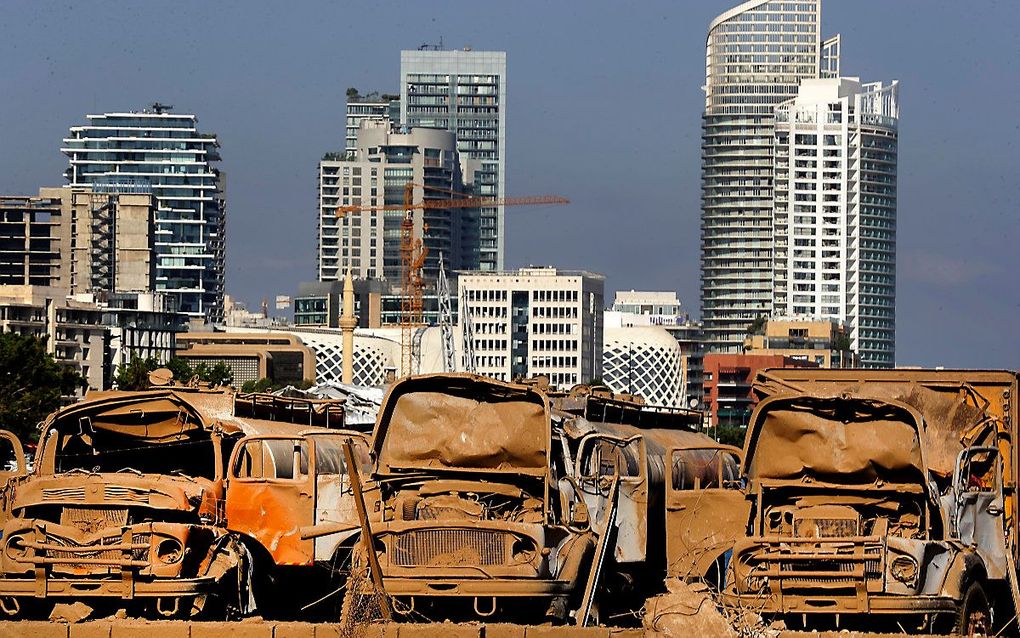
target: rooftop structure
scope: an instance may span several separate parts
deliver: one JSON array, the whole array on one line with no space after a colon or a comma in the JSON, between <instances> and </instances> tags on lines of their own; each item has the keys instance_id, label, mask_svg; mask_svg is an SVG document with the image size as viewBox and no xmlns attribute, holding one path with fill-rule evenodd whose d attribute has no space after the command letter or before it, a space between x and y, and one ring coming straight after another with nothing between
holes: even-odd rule
<instances>
[{"instance_id":1,"label":"rooftop structure","mask_svg":"<svg viewBox=\"0 0 1020 638\"><path fill-rule=\"evenodd\" d=\"M381 94L374 92L363 95L352 88L347 91L345 131L345 152L354 151L357 147L358 133L362 119L387 118L394 122L400 122L400 104L399 95Z\"/></svg>"},{"instance_id":2,"label":"rooftop structure","mask_svg":"<svg viewBox=\"0 0 1020 638\"><path fill-rule=\"evenodd\" d=\"M809 317L774 317L769 319L757 330L745 338L744 352L748 354L785 356L797 360L811 362L822 368L847 368L856 367L859 363L859 359L851 349L851 342L845 324L835 319L821 319Z\"/></svg>"}]
</instances>

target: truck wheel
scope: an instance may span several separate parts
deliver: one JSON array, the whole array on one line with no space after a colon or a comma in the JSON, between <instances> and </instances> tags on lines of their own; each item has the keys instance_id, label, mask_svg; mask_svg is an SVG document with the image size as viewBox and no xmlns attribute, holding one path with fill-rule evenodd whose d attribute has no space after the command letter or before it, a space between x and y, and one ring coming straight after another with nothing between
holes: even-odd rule
<instances>
[{"instance_id":1,"label":"truck wheel","mask_svg":"<svg viewBox=\"0 0 1020 638\"><path fill-rule=\"evenodd\" d=\"M963 596L953 632L954 635L968 636L979 635L986 635L991 627L991 609L988 598L983 587L979 582L975 581L968 586Z\"/></svg>"}]
</instances>

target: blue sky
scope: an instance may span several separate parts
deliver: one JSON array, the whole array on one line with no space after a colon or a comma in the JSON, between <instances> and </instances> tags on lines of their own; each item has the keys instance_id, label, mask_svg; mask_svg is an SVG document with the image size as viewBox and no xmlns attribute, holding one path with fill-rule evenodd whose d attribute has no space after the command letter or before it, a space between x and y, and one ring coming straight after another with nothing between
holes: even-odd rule
<instances>
[{"instance_id":1,"label":"blue sky","mask_svg":"<svg viewBox=\"0 0 1020 638\"><path fill-rule=\"evenodd\" d=\"M342 147L344 91L349 85L364 90L397 91L400 50L443 39L446 46L508 51L508 195L557 194L571 198L572 206L508 209L507 265L548 264L605 272L609 289L674 289L691 312L697 314L700 121L703 106L704 38L709 21L737 0L538 2L200 2L8 2L4 2L4 37L0 39L0 194L32 194L41 186L61 185L66 161L58 149L66 130L92 112L135 109L157 100L199 115L202 130L219 133L228 185L228 293L255 304L264 296L292 293L315 273L316 164L322 153ZM901 365L1020 367L1018 271L1020 230L1020 3L1010 1L826 0L823 10L824 34L843 33L843 73L869 80L901 80L899 227L898 360Z\"/></svg>"}]
</instances>

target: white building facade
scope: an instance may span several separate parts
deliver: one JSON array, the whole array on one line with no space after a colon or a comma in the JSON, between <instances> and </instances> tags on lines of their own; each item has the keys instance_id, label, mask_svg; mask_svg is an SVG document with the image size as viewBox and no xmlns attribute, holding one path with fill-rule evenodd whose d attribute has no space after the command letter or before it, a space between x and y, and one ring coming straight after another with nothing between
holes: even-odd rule
<instances>
[{"instance_id":1,"label":"white building facade","mask_svg":"<svg viewBox=\"0 0 1020 638\"><path fill-rule=\"evenodd\" d=\"M477 169L473 174L474 192L480 196L505 197L506 56L506 52L425 49L401 51L400 94L401 124L413 127L435 127L447 129L455 133L459 152L462 158L479 161ZM504 206L481 208L478 241L479 270L495 271L504 268Z\"/></svg>"},{"instance_id":2,"label":"white building facade","mask_svg":"<svg viewBox=\"0 0 1020 638\"><path fill-rule=\"evenodd\" d=\"M605 325L601 380L613 391L641 396L650 405L673 407L685 407L685 359L679 343L663 328L655 326L615 326Z\"/></svg>"},{"instance_id":3,"label":"white building facade","mask_svg":"<svg viewBox=\"0 0 1020 638\"><path fill-rule=\"evenodd\" d=\"M582 271L562 271L549 267L530 267L510 272L473 272L460 274L458 282L460 292L459 325L464 326L464 313L470 313L475 368L477 373L508 381L518 378L545 375L555 387L567 388L578 383L586 383L599 376L602 369L604 276Z\"/></svg>"},{"instance_id":4,"label":"white building facade","mask_svg":"<svg viewBox=\"0 0 1020 638\"><path fill-rule=\"evenodd\" d=\"M777 107L775 136L774 279L773 313L777 315L800 315L845 321L853 350L860 355L862 365L869 367L892 367L895 363L895 296L897 176L898 82L863 84L852 78L804 80L797 97Z\"/></svg>"}]
</instances>

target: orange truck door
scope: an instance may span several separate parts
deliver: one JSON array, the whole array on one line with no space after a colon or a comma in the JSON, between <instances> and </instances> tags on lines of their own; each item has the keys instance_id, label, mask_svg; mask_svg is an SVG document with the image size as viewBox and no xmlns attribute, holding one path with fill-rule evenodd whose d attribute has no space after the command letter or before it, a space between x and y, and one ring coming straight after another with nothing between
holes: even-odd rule
<instances>
[{"instance_id":1,"label":"orange truck door","mask_svg":"<svg viewBox=\"0 0 1020 638\"><path fill-rule=\"evenodd\" d=\"M255 539L266 549L278 565L307 565L313 562L314 555L313 540L302 538L302 529L313 524L315 491L313 459L313 442L303 437L267 435L247 437L238 442L231 456L226 493L226 508L227 528Z\"/></svg>"}]
</instances>

